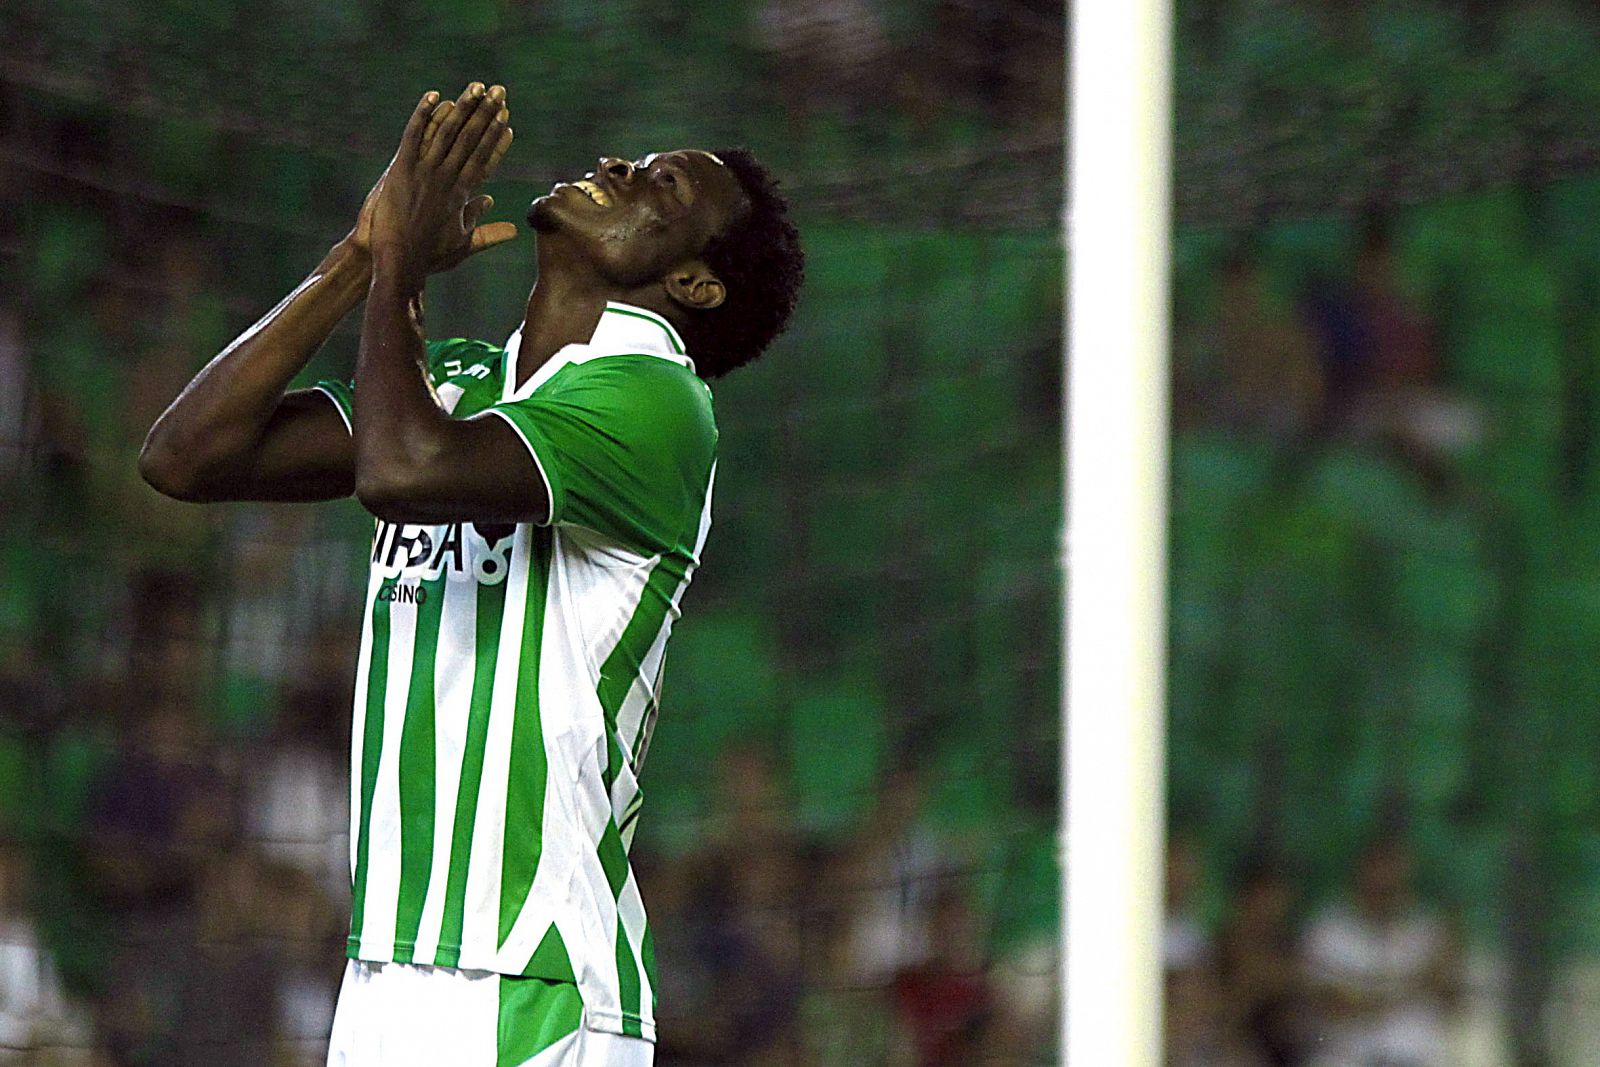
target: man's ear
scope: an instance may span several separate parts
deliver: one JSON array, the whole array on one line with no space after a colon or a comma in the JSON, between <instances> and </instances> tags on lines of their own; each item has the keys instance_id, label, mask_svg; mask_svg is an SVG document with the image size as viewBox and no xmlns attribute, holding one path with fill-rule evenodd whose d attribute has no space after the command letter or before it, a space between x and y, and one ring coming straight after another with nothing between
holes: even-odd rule
<instances>
[{"instance_id":1,"label":"man's ear","mask_svg":"<svg viewBox=\"0 0 1600 1067\"><path fill-rule=\"evenodd\" d=\"M668 272L663 281L668 296L678 304L693 310L709 310L722 304L726 298L726 289L723 283L704 262L697 259L688 262Z\"/></svg>"}]
</instances>

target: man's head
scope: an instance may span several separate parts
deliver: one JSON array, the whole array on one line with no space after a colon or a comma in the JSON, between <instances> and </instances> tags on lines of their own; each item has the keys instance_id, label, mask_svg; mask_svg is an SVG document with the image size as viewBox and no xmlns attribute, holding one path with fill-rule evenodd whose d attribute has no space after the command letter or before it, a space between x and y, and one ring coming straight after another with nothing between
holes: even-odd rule
<instances>
[{"instance_id":1,"label":"man's head","mask_svg":"<svg viewBox=\"0 0 1600 1067\"><path fill-rule=\"evenodd\" d=\"M597 169L578 182L560 183L530 206L529 222L565 266L591 270L616 299L640 303L666 314L677 325L701 376L712 379L756 358L787 325L803 279L804 257L797 232L773 175L746 149L727 149L710 152L691 149L652 154L632 162L613 157L602 158Z\"/></svg>"},{"instance_id":2,"label":"man's head","mask_svg":"<svg viewBox=\"0 0 1600 1067\"><path fill-rule=\"evenodd\" d=\"M1412 888L1412 867L1411 852L1405 840L1397 836L1383 836L1372 842L1360 858L1355 880L1356 899L1362 910L1377 918L1388 919L1402 912L1410 904Z\"/></svg>"}]
</instances>

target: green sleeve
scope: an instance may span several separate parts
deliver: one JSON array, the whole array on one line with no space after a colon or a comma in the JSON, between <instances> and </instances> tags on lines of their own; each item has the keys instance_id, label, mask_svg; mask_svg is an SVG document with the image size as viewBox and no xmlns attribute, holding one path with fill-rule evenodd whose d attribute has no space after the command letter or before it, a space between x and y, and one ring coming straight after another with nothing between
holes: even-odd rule
<instances>
[{"instance_id":1,"label":"green sleeve","mask_svg":"<svg viewBox=\"0 0 1600 1067\"><path fill-rule=\"evenodd\" d=\"M483 342L457 338L426 341L426 363L431 381L436 385L451 375L448 365L455 363L457 368L477 361L499 350ZM313 388L329 397L338 408L348 430L353 426L354 380L324 379L316 382Z\"/></svg>"},{"instance_id":2,"label":"green sleeve","mask_svg":"<svg viewBox=\"0 0 1600 1067\"><path fill-rule=\"evenodd\" d=\"M550 523L581 526L602 533L647 554L692 548L705 502L716 446L716 431L709 392L701 381L682 366L652 355L617 355L568 366L526 399L499 404L487 410L511 423L529 449L545 481L551 502Z\"/></svg>"}]
</instances>

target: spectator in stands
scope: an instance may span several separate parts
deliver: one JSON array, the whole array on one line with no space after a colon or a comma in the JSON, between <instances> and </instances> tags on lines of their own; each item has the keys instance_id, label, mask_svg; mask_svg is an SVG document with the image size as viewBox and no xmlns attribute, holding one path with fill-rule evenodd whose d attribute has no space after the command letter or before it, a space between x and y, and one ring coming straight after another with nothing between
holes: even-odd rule
<instances>
[{"instance_id":1,"label":"spectator in stands","mask_svg":"<svg viewBox=\"0 0 1600 1067\"><path fill-rule=\"evenodd\" d=\"M889 43L885 31L883 4L878 0L765 0L754 7L754 37L771 61L770 71L792 135L807 136L815 120L830 113L862 118L881 102L884 93Z\"/></svg>"},{"instance_id":2,"label":"spectator in stands","mask_svg":"<svg viewBox=\"0 0 1600 1067\"><path fill-rule=\"evenodd\" d=\"M243 816L246 837L264 857L304 872L329 899L347 901L350 888L348 752L349 707L355 635L349 626L327 627L299 650L296 661L303 668L286 681L274 723L241 769L244 792Z\"/></svg>"},{"instance_id":3,"label":"spectator in stands","mask_svg":"<svg viewBox=\"0 0 1600 1067\"><path fill-rule=\"evenodd\" d=\"M1221 1007L1227 1032L1226 1042L1244 1067L1291 1067L1302 1062L1304 1000L1296 932L1291 915L1296 891L1282 866L1269 857L1255 856L1244 862L1236 882L1230 911L1218 939L1216 958Z\"/></svg>"},{"instance_id":4,"label":"spectator in stands","mask_svg":"<svg viewBox=\"0 0 1600 1067\"><path fill-rule=\"evenodd\" d=\"M1440 368L1437 349L1437 328L1430 315L1403 287L1395 259L1390 224L1385 214L1371 213L1363 221L1353 273L1351 294L1360 323L1359 339L1368 346L1366 352L1357 354L1358 386L1370 391L1394 391L1436 385Z\"/></svg>"},{"instance_id":5,"label":"spectator in stands","mask_svg":"<svg viewBox=\"0 0 1600 1067\"><path fill-rule=\"evenodd\" d=\"M949 844L927 826L923 816L924 788L919 771L908 765L890 772L860 834L841 858L844 884L850 887L853 904L852 952L857 979L865 985L887 986L900 971L924 963L932 950L929 932L935 895L942 879L952 875L960 866Z\"/></svg>"},{"instance_id":6,"label":"spectator in stands","mask_svg":"<svg viewBox=\"0 0 1600 1067\"><path fill-rule=\"evenodd\" d=\"M1304 965L1314 1007L1315 1067L1366 1067L1375 1063L1393 1067L1447 1067L1447 1024L1462 995L1462 966L1456 938L1444 920L1417 900L1412 886L1411 851L1404 840L1390 836L1374 841L1360 859L1351 899L1330 909L1310 926L1303 943Z\"/></svg>"},{"instance_id":7,"label":"spectator in stands","mask_svg":"<svg viewBox=\"0 0 1600 1067\"><path fill-rule=\"evenodd\" d=\"M894 1005L885 998L882 986L862 981L856 966L854 940L860 887L855 885L845 851L817 864L810 876L811 913L808 926L805 1011L808 1045L816 1067L855 1067L859 1064L900 1064L911 1046Z\"/></svg>"},{"instance_id":8,"label":"spectator in stands","mask_svg":"<svg viewBox=\"0 0 1600 1067\"><path fill-rule=\"evenodd\" d=\"M1059 1035L1060 960L1058 939L1035 936L998 953L989 972L989 982L993 992L996 1011L990 1028L986 1063L1017 1064L1044 1062L1041 1058L1053 1050ZM1002 897L1003 905L1009 906L1009 901Z\"/></svg>"},{"instance_id":9,"label":"spectator in stands","mask_svg":"<svg viewBox=\"0 0 1600 1067\"><path fill-rule=\"evenodd\" d=\"M342 972L337 950L347 932L345 899L348 882L332 898L314 877L290 865L256 857L259 882L256 896L262 915L269 920L260 933L274 953L278 1011L276 1022L277 1049L273 1061L276 1067L324 1067L334 1005Z\"/></svg>"},{"instance_id":10,"label":"spectator in stands","mask_svg":"<svg viewBox=\"0 0 1600 1067\"><path fill-rule=\"evenodd\" d=\"M1437 326L1432 316L1402 283L1394 254L1389 219L1382 213L1372 213L1363 221L1353 269L1348 279L1316 279L1309 288L1304 305L1318 337L1325 377L1328 384L1326 414L1332 427L1361 439L1391 445L1412 460L1423 462L1458 451L1477 440L1483 433L1478 412L1448 392L1441 381Z\"/></svg>"},{"instance_id":11,"label":"spectator in stands","mask_svg":"<svg viewBox=\"0 0 1600 1067\"><path fill-rule=\"evenodd\" d=\"M1166 970L1200 970L1210 966L1213 948L1210 934L1201 916L1197 896L1200 874L1200 864L1194 842L1183 831L1174 831L1167 837L1165 862L1165 916L1162 940L1163 963Z\"/></svg>"},{"instance_id":12,"label":"spectator in stands","mask_svg":"<svg viewBox=\"0 0 1600 1067\"><path fill-rule=\"evenodd\" d=\"M130 1064L172 1064L178 1047L177 1019L195 943L195 904L208 853L223 846L231 827L227 785L208 753L191 709L164 693L161 700L138 714L89 794L85 858L88 875L116 939L105 978L107 994L102 1020L116 1054Z\"/></svg>"},{"instance_id":13,"label":"spectator in stands","mask_svg":"<svg viewBox=\"0 0 1600 1067\"><path fill-rule=\"evenodd\" d=\"M786 800L774 760L766 749L753 745L736 745L724 751L719 762L706 847L675 877L669 873L667 906L686 926L675 932L677 960L694 977L678 989L699 998L699 1012L684 1004L667 1010L688 1026L670 1036L674 1048L662 1055L663 1064L748 1064L754 1067L787 1067L805 1062L800 1010L802 995L803 901L807 892L807 875L798 836L791 823L793 806Z\"/></svg>"},{"instance_id":14,"label":"spectator in stands","mask_svg":"<svg viewBox=\"0 0 1600 1067\"><path fill-rule=\"evenodd\" d=\"M69 697L56 669L54 651L39 631L28 625L37 622L34 595L43 591L28 590L18 601L4 606L8 617L0 622L0 751L26 753L19 759L7 762L6 770L32 775L31 763L39 739L61 722ZM0 783L0 796L20 804L23 792L36 787L36 781L7 781ZM8 819L25 813L15 807L2 813ZM9 821L0 830L11 829ZM0 591L0 602L6 598Z\"/></svg>"},{"instance_id":15,"label":"spectator in stands","mask_svg":"<svg viewBox=\"0 0 1600 1067\"><path fill-rule=\"evenodd\" d=\"M40 941L28 905L30 894L29 864L23 848L13 839L0 839L0 1064L22 1062L21 1057L36 1052L56 1063L77 1065L92 1062L92 1024L82 1008L71 1002L64 993L51 960Z\"/></svg>"},{"instance_id":16,"label":"spectator in stands","mask_svg":"<svg viewBox=\"0 0 1600 1067\"><path fill-rule=\"evenodd\" d=\"M29 351L23 337L21 314L13 307L0 308L0 485L8 485L36 458L35 454L42 441L39 404L35 391L34 373L30 366Z\"/></svg>"},{"instance_id":17,"label":"spectator in stands","mask_svg":"<svg viewBox=\"0 0 1600 1067\"><path fill-rule=\"evenodd\" d=\"M280 1011L278 980L282 967L277 940L265 936L282 917L274 908L281 903L264 892L261 863L243 849L228 849L205 856L198 876L197 911L192 949L183 961L171 1036L163 1045L163 1063L183 1067L225 1063L239 1067L274 1067Z\"/></svg>"},{"instance_id":18,"label":"spectator in stands","mask_svg":"<svg viewBox=\"0 0 1600 1067\"><path fill-rule=\"evenodd\" d=\"M700 1067L723 1038L714 1021L714 1005L720 992L714 984L714 962L700 952L702 917L697 913L698 875L694 856L668 855L640 848L633 864L649 909L659 973L657 1017L658 1032L657 1059L663 1066Z\"/></svg>"},{"instance_id":19,"label":"spectator in stands","mask_svg":"<svg viewBox=\"0 0 1600 1067\"><path fill-rule=\"evenodd\" d=\"M763 851L774 849L791 851L799 848L798 833L792 824L793 802L788 796L776 762L770 750L759 744L733 743L723 750L716 763L713 795L707 820L705 849L711 852L739 853L750 848L751 842L762 842Z\"/></svg>"},{"instance_id":20,"label":"spectator in stands","mask_svg":"<svg viewBox=\"0 0 1600 1067\"><path fill-rule=\"evenodd\" d=\"M139 328L116 361L121 380L112 433L95 475L96 505L116 517L124 535L139 544L143 567L175 572L190 580L198 563L204 562L207 539L213 534L213 523L203 511L166 498L149 487L137 473L137 456L149 427L193 374L195 353L214 351L226 329L213 287L207 287L207 248L187 232L187 224L181 219L160 218L149 221L152 232L162 235L132 254L148 253L149 263L135 262L139 280L120 279L123 299L137 300Z\"/></svg>"},{"instance_id":21,"label":"spectator in stands","mask_svg":"<svg viewBox=\"0 0 1600 1067\"><path fill-rule=\"evenodd\" d=\"M964 878L949 877L942 879L933 894L928 927L929 952L920 963L902 970L895 978L892 994L916 1050L918 1067L942 1067L979 1062L986 1047L995 1006L988 974L988 955L983 929Z\"/></svg>"},{"instance_id":22,"label":"spectator in stands","mask_svg":"<svg viewBox=\"0 0 1600 1067\"><path fill-rule=\"evenodd\" d=\"M671 1035L678 1061L687 1064L745 1064L780 1067L804 1062L799 1024L802 981L799 966L799 946L782 933L799 908L799 896L805 889L802 870L774 863L774 854L757 850L739 861L728 855L704 860L689 894L690 910L681 918L688 923L685 965L703 978L704 1011L682 1031Z\"/></svg>"},{"instance_id":23,"label":"spectator in stands","mask_svg":"<svg viewBox=\"0 0 1600 1067\"><path fill-rule=\"evenodd\" d=\"M329 966L330 948L343 940L342 924L349 905L349 798L347 756L353 632L343 625L312 635L297 657L302 669L283 681L283 689L258 705L276 704L277 714L267 735L249 744L242 768L243 862L251 867L250 889L271 921L254 934L271 951L270 966L278 978L275 1064L297 1067L322 1067L341 969Z\"/></svg>"},{"instance_id":24,"label":"spectator in stands","mask_svg":"<svg viewBox=\"0 0 1600 1067\"><path fill-rule=\"evenodd\" d=\"M1161 946L1165 980L1167 1061L1171 1067L1212 1067L1221 1038L1211 936L1200 916L1196 892L1199 880L1199 863L1192 840L1182 831L1173 831L1167 839L1165 871L1165 918Z\"/></svg>"},{"instance_id":25,"label":"spectator in stands","mask_svg":"<svg viewBox=\"0 0 1600 1067\"><path fill-rule=\"evenodd\" d=\"M163 730L189 735L188 721L203 694L208 673L209 637L205 626L203 596L189 574L167 568L137 566L129 579L123 598L125 610L121 623L128 667L124 700L113 710L124 716L146 714L156 708ZM143 734L140 724L123 719L121 725L137 738Z\"/></svg>"},{"instance_id":26,"label":"spectator in stands","mask_svg":"<svg viewBox=\"0 0 1600 1067\"><path fill-rule=\"evenodd\" d=\"M919 58L948 98L962 107L982 110L996 127L1007 125L1030 132L1060 114L1039 108L1042 81L1059 72L1063 53L1059 4L1046 0L1010 0L1006 4L974 3L967 0L936 0L931 5L931 23Z\"/></svg>"},{"instance_id":27,"label":"spectator in stands","mask_svg":"<svg viewBox=\"0 0 1600 1067\"><path fill-rule=\"evenodd\" d=\"M1228 257L1221 280L1213 369L1202 370L1198 384L1202 407L1210 410L1218 423L1234 428L1289 439L1313 429L1320 415L1324 398L1323 374L1316 358L1313 340L1294 310L1275 295L1252 242L1241 242Z\"/></svg>"}]
</instances>

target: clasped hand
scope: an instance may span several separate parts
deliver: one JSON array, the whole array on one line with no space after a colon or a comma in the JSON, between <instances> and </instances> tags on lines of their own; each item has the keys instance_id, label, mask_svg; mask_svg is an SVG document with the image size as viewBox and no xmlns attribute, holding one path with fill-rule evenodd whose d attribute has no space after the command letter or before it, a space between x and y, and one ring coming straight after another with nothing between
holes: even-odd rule
<instances>
[{"instance_id":1,"label":"clasped hand","mask_svg":"<svg viewBox=\"0 0 1600 1067\"><path fill-rule=\"evenodd\" d=\"M378 260L386 260L418 282L427 273L451 269L470 255L514 238L518 230L513 222L477 224L494 200L476 192L498 167L513 139L504 87L472 83L455 102L440 102L438 92L425 93L410 117L394 159L366 199L350 240Z\"/></svg>"}]
</instances>

